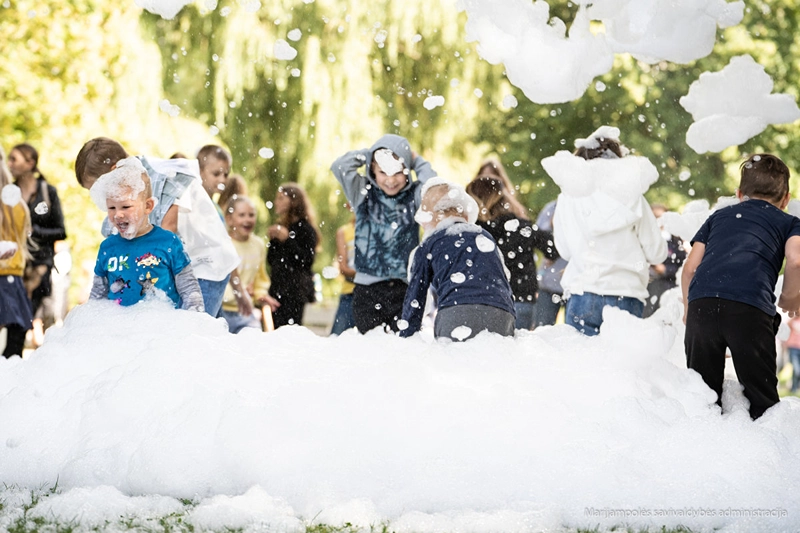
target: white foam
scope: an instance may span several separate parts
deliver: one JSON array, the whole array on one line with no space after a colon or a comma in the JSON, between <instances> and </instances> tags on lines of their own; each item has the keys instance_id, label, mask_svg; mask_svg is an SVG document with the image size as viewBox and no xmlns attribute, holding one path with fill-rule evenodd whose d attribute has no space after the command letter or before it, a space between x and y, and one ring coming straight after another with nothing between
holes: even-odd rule
<instances>
[{"instance_id":1,"label":"white foam","mask_svg":"<svg viewBox=\"0 0 800 533\"><path fill-rule=\"evenodd\" d=\"M686 143L698 153L718 152L730 146L741 144L765 130L768 125L794 122L800 118L800 111L793 96L786 94L772 94L773 83L762 67L749 55L735 56L724 69L718 72L704 72L690 87L687 95L680 99L680 104L692 115L694 122L687 131Z\"/></svg>"}]
</instances>

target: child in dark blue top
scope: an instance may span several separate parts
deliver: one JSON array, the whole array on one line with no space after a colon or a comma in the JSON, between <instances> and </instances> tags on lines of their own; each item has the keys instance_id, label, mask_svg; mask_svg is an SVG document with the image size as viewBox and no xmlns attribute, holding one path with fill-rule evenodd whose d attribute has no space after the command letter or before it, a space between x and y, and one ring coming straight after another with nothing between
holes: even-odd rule
<instances>
[{"instance_id":1,"label":"child in dark blue top","mask_svg":"<svg viewBox=\"0 0 800 533\"><path fill-rule=\"evenodd\" d=\"M717 393L717 403L721 406L721 400L726 348L730 350L737 376L750 403L749 413L755 420L779 400L777 389L775 336L781 321L780 315L776 312L774 291L783 262L786 257L783 288L778 305L792 316L796 315L800 304L800 219L783 212L789 201L789 170L779 158L769 154L755 154L741 165L741 182L736 194L741 203L718 210L709 217L693 238L691 251L685 263L682 278L687 366L697 371L709 387Z\"/></svg>"},{"instance_id":2,"label":"child in dark blue top","mask_svg":"<svg viewBox=\"0 0 800 533\"><path fill-rule=\"evenodd\" d=\"M425 233L423 241L413 252L409 275L409 285L403 306L402 319L398 324L401 336L408 337L420 330L428 288L432 287L438 299L438 311L434 326L434 335L460 341L473 337L478 333L486 330L506 336L513 336L515 319L514 303L509 281L509 276L494 240L488 232L475 224L478 210L477 203L460 187L439 178L430 178L423 187L421 206L415 218L423 226Z\"/></svg>"},{"instance_id":3,"label":"child in dark blue top","mask_svg":"<svg viewBox=\"0 0 800 533\"><path fill-rule=\"evenodd\" d=\"M163 291L173 302L176 307L204 312L202 293L180 239L174 233L152 225L148 218L155 205L148 175L140 162L135 157L118 161L115 169L99 178L90 189L95 204L105 207L115 231L101 244L94 271L95 275L90 298L95 299L112 299L125 306L133 305L155 290Z\"/></svg>"}]
</instances>

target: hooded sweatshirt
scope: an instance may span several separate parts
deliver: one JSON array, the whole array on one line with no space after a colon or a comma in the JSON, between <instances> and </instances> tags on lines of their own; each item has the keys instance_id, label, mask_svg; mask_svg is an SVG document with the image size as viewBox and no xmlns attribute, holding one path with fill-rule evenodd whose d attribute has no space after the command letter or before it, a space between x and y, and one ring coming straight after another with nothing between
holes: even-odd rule
<instances>
[{"instance_id":1,"label":"hooded sweatshirt","mask_svg":"<svg viewBox=\"0 0 800 533\"><path fill-rule=\"evenodd\" d=\"M368 285L391 279L399 279L405 281L410 253L419 243L419 227L413 217L420 203L421 193L420 187L428 179L437 175L429 163L419 156L412 158L412 152L407 139L396 135L388 134L383 136L369 148L347 152L332 164L331 169L342 188L356 215L355 240L355 284ZM371 168L374 152L383 148L388 149L401 158L408 175L408 183L399 193L388 197L378 186ZM357 172L363 165L366 169L366 176ZM412 170L416 175L415 181L411 174Z\"/></svg>"},{"instance_id":2,"label":"hooded sweatshirt","mask_svg":"<svg viewBox=\"0 0 800 533\"><path fill-rule=\"evenodd\" d=\"M566 295L589 292L600 295L630 297L645 301L648 296L649 265L663 262L667 255L667 245L650 207L643 194L657 179L659 173L649 160L643 157L631 156L618 159L601 159L586 160L564 151L542 160L542 165L562 191L558 198L553 222L555 245L560 255L568 261L561 283Z\"/></svg>"}]
</instances>

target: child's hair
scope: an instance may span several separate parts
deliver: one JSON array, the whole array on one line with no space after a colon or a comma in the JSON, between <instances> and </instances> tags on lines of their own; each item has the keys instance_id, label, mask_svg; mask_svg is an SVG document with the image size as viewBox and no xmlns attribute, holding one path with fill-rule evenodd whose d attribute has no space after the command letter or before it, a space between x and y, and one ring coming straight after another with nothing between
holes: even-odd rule
<instances>
[{"instance_id":1,"label":"child's hair","mask_svg":"<svg viewBox=\"0 0 800 533\"><path fill-rule=\"evenodd\" d=\"M119 161L128 157L127 153L120 143L109 138L103 137L99 137L91 140L84 144L76 157L75 166L76 177L80 185L84 185L84 180L88 177L96 178L110 171L112 166Z\"/></svg>"},{"instance_id":2,"label":"child's hair","mask_svg":"<svg viewBox=\"0 0 800 533\"><path fill-rule=\"evenodd\" d=\"M435 204L431 208L432 214L439 213L444 217L456 216L461 217L473 224L477 220L479 209L475 199L471 197L463 187L439 177L435 177L428 180L424 185L421 193L423 204L429 193L434 192L438 193Z\"/></svg>"},{"instance_id":3,"label":"child's hair","mask_svg":"<svg viewBox=\"0 0 800 533\"><path fill-rule=\"evenodd\" d=\"M169 159L187 159L186 155L184 153L180 152L176 152L172 154Z\"/></svg>"},{"instance_id":4,"label":"child's hair","mask_svg":"<svg viewBox=\"0 0 800 533\"><path fill-rule=\"evenodd\" d=\"M516 214L513 209L512 204L513 197L509 195L503 180L494 176L485 175L476 178L469 183L466 188L467 193L476 200L480 208L478 218L482 222L493 220L505 214Z\"/></svg>"},{"instance_id":5,"label":"child's hair","mask_svg":"<svg viewBox=\"0 0 800 533\"><path fill-rule=\"evenodd\" d=\"M106 202L107 198L117 199L133 197L146 200L152 197L152 188L150 179L141 162L136 157L130 157L117 162L116 168L99 177L90 190L90 194L96 205L102 210L107 210Z\"/></svg>"},{"instance_id":6,"label":"child's hair","mask_svg":"<svg viewBox=\"0 0 800 533\"><path fill-rule=\"evenodd\" d=\"M739 188L741 194L750 197L762 198L774 203L780 203L789 191L789 181L790 171L784 162L779 158L770 154L762 153L752 155L740 165L741 177Z\"/></svg>"},{"instance_id":7,"label":"child's hair","mask_svg":"<svg viewBox=\"0 0 800 533\"><path fill-rule=\"evenodd\" d=\"M588 160L599 158L614 158L613 155L617 158L623 158L623 150L620 143L614 139L604 137L596 138L598 146L589 148L585 146L580 146L574 151L574 155L582 158Z\"/></svg>"},{"instance_id":8,"label":"child's hair","mask_svg":"<svg viewBox=\"0 0 800 533\"><path fill-rule=\"evenodd\" d=\"M287 227L300 221L306 221L314 230L317 233L318 243L320 239L320 232L316 225L313 209L304 190L296 183L289 182L279 186L278 190L279 194L284 194L288 196L290 200L289 208L286 213L282 214L277 222L282 225Z\"/></svg>"},{"instance_id":9,"label":"child's hair","mask_svg":"<svg viewBox=\"0 0 800 533\"><path fill-rule=\"evenodd\" d=\"M218 205L227 213L233 202L240 197L246 197L248 193L247 185L242 176L238 174L231 174L227 179L224 190L220 194L218 200Z\"/></svg>"},{"instance_id":10,"label":"child's hair","mask_svg":"<svg viewBox=\"0 0 800 533\"><path fill-rule=\"evenodd\" d=\"M19 205L21 205L25 213L24 220L22 228L18 228L13 216L13 206L10 206L0 201L0 240L8 238L13 238L26 261L32 258L29 249L29 236L31 233L31 220L29 211L27 206L24 202L20 200ZM5 151L0 146L0 192L6 186L12 184L12 177L6 163Z\"/></svg>"},{"instance_id":11,"label":"child's hair","mask_svg":"<svg viewBox=\"0 0 800 533\"><path fill-rule=\"evenodd\" d=\"M473 180L486 176L493 177L499 179L503 186L503 190L506 192L505 197L508 208L508 212L512 213L519 218L528 219L529 217L527 208L516 198L514 187L503 166L499 159L495 158L487 158L481 164L478 171Z\"/></svg>"},{"instance_id":12,"label":"child's hair","mask_svg":"<svg viewBox=\"0 0 800 533\"><path fill-rule=\"evenodd\" d=\"M21 143L16 145L12 149L12 151L15 150L19 151L28 161L33 161L34 165L32 169L32 173L37 177L44 177L41 173L38 168L38 164L39 156L38 151L31 145L27 143Z\"/></svg>"},{"instance_id":13,"label":"child's hair","mask_svg":"<svg viewBox=\"0 0 800 533\"><path fill-rule=\"evenodd\" d=\"M232 163L232 159L227 150L220 146L216 145L205 145L198 151L197 158L201 169L205 168L208 158L211 157L227 162L230 166Z\"/></svg>"}]
</instances>

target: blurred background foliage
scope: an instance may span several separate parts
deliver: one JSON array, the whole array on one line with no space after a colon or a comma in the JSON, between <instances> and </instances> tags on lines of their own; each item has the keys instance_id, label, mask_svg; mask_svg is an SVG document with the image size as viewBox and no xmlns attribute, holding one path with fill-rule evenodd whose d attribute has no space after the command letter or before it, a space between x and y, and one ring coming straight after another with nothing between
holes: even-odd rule
<instances>
[{"instance_id":1,"label":"blurred background foliage","mask_svg":"<svg viewBox=\"0 0 800 533\"><path fill-rule=\"evenodd\" d=\"M800 168L797 124L772 126L743 145L715 154L698 155L684 143L692 117L677 103L702 71L720 71L734 55L750 53L774 79L774 91L797 96L800 68L800 13L793 0L748 0L743 24L719 32L714 54L688 65L640 63L628 55L617 55L613 70L593 83L580 100L560 105L536 105L506 81L502 68L480 60L475 44L465 41L465 14L457 11L456 2L365 0L197 0L170 21L142 10L131 0L5 0L0 6L0 81L0 141L7 152L16 143L28 141L40 151L40 169L58 188L65 208L69 238L75 261L73 303L81 300L93 265L103 213L96 209L74 178L74 157L85 141L100 134L120 140L130 153L166 157L177 151L192 156L203 143L219 143L232 150L234 171L245 176L252 196L261 198L259 228L262 233L271 216L266 205L283 181L297 181L310 193L323 234L323 246L315 266L318 271L332 262L335 229L349 218L329 164L347 150L368 146L383 133L400 133L444 176L466 184L486 156L499 156L533 216L559 192L541 168L540 160L562 149L572 150L574 141L606 123L620 127L623 143L655 163L662 173L647 198L678 210L687 200L733 194L739 163L746 152L775 152L794 170ZM551 13L570 24L577 8L570 1L551 0ZM281 38L298 51L293 60L276 60L273 46ZM444 104L429 110L422 105L428 96L444 96Z\"/></svg>"}]
</instances>

